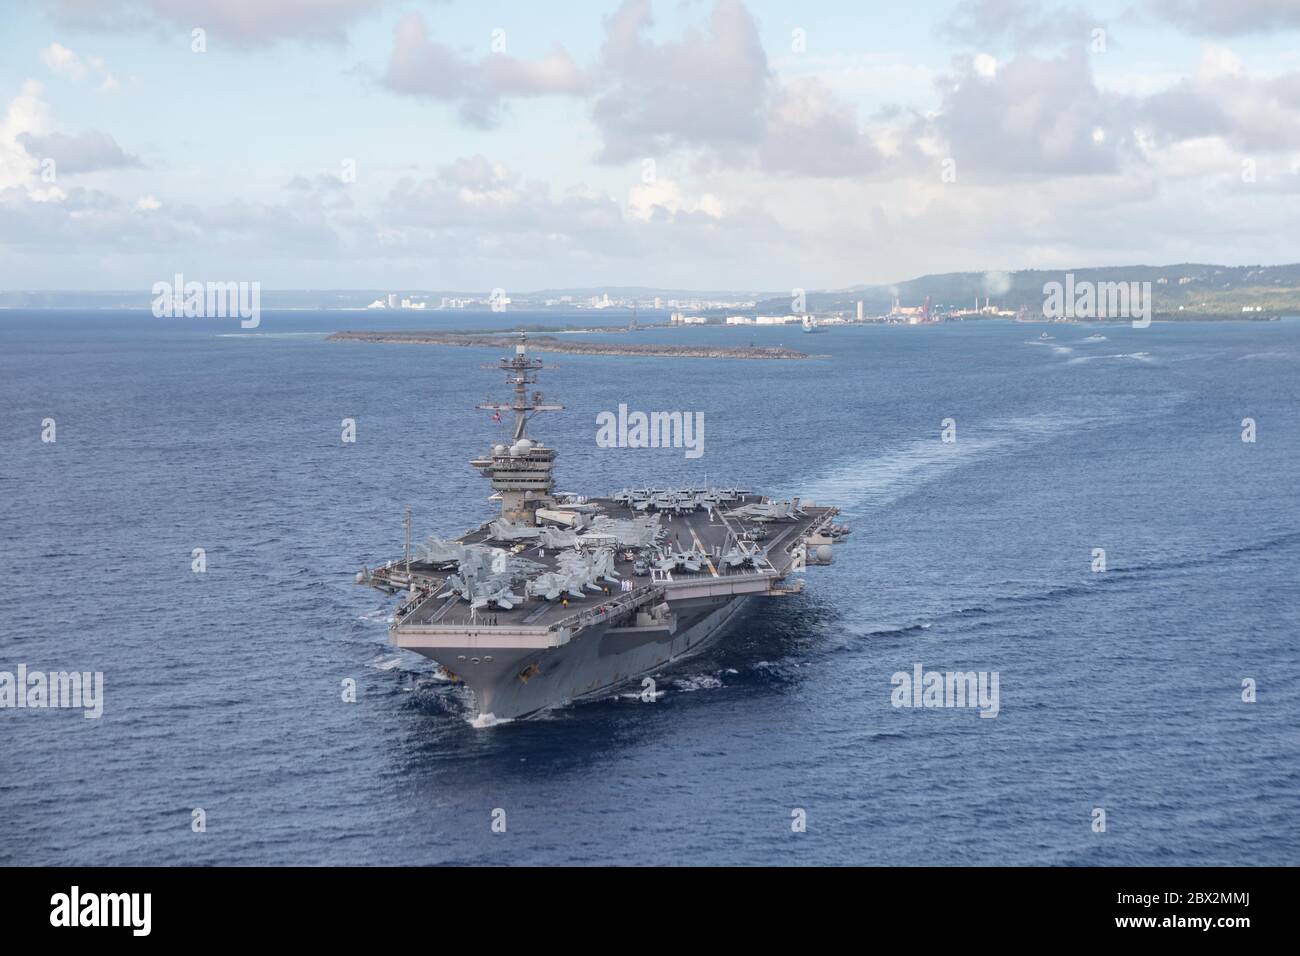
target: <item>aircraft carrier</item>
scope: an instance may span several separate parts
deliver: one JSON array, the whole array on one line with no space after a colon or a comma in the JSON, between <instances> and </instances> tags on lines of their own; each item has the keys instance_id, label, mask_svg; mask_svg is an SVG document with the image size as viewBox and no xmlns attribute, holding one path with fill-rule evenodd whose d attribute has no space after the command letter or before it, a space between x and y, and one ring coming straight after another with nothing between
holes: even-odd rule
<instances>
[{"instance_id":1,"label":"aircraft carrier","mask_svg":"<svg viewBox=\"0 0 1300 956\"><path fill-rule=\"evenodd\" d=\"M775 599L801 591L805 567L831 563L835 541L849 530L833 523L838 510L794 499L776 502L742 487L631 488L600 498L554 492L555 449L529 436L527 426L538 413L563 409L530 389L544 363L528 355L526 337L521 333L514 355L498 362L514 394L510 402L477 407L514 416L513 437L470 463L491 483L501 514L456 539L431 538L413 548L408 520L404 556L358 573L357 582L403 597L391 623L390 643L437 661L445 675L472 690L479 722L524 717L552 706L602 694L697 651L717 635L750 598Z\"/></svg>"}]
</instances>

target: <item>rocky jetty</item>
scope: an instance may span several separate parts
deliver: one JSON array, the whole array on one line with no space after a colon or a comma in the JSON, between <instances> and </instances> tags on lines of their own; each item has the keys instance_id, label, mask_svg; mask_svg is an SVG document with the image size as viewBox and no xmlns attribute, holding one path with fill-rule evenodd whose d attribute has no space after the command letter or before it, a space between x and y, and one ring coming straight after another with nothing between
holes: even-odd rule
<instances>
[{"instance_id":1,"label":"rocky jetty","mask_svg":"<svg viewBox=\"0 0 1300 956\"><path fill-rule=\"evenodd\" d=\"M807 353L783 347L731 346L701 344L685 345L662 343L611 343L561 339L553 336L530 336L527 343L530 351L576 354L700 358L761 359L770 360L811 358ZM339 331L328 336L326 341L506 348L513 348L518 339L510 334L496 333L477 334L411 331Z\"/></svg>"}]
</instances>

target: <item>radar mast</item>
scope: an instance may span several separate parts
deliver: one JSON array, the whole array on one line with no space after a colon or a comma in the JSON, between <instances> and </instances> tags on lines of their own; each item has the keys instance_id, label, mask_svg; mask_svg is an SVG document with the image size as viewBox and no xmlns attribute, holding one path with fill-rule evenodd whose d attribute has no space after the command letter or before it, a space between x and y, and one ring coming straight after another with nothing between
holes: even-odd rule
<instances>
[{"instance_id":1,"label":"radar mast","mask_svg":"<svg viewBox=\"0 0 1300 956\"><path fill-rule=\"evenodd\" d=\"M509 411L515 416L511 445L495 444L489 455L474 460L470 463L489 479L502 504L502 517L509 521L532 525L536 523L535 510L552 502L553 472L556 451L527 436L526 426L539 412L563 410L563 405L545 402L539 390L529 391L529 386L537 384L537 371L547 367L542 360L527 356L526 332L520 331L513 357L503 358L495 365L483 366L504 371L514 394L510 403L485 402L476 407L495 412L497 416Z\"/></svg>"}]
</instances>

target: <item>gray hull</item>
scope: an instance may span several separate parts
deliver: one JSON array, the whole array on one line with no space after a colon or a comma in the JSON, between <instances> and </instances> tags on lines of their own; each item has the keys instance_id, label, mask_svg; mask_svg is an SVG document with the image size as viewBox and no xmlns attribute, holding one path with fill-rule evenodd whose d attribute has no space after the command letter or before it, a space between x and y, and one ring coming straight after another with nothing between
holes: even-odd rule
<instances>
[{"instance_id":1,"label":"gray hull","mask_svg":"<svg viewBox=\"0 0 1300 956\"><path fill-rule=\"evenodd\" d=\"M721 596L674 602L675 630L596 627L584 629L565 645L548 649L516 648L464 648L415 649L420 653L444 665L474 693L476 710L481 718L510 719L523 717L555 704L599 695L618 685L638 679L674 661L697 652L720 633L747 601L747 597Z\"/></svg>"}]
</instances>

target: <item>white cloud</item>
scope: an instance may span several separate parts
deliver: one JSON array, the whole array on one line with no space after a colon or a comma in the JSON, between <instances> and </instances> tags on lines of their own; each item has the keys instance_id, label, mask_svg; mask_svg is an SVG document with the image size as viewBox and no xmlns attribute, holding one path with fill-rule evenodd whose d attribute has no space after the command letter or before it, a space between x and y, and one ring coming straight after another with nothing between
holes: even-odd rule
<instances>
[{"instance_id":1,"label":"white cloud","mask_svg":"<svg viewBox=\"0 0 1300 956\"><path fill-rule=\"evenodd\" d=\"M1203 44L1201 59L1196 74L1197 80L1210 81L1223 77L1238 77L1242 71L1242 62L1240 57L1225 47L1208 42Z\"/></svg>"},{"instance_id":2,"label":"white cloud","mask_svg":"<svg viewBox=\"0 0 1300 956\"><path fill-rule=\"evenodd\" d=\"M1019 175L1054 176L1116 172L1131 151L1132 138L1132 104L1122 96L1101 91L1093 81L1089 61L1083 52L1076 49L1048 59L1022 53L1003 64L988 78L981 76L976 61L960 57L954 73L943 81L941 108L924 124L926 133L936 134L946 142L947 154L956 159L960 175L989 180Z\"/></svg>"},{"instance_id":3,"label":"white cloud","mask_svg":"<svg viewBox=\"0 0 1300 956\"><path fill-rule=\"evenodd\" d=\"M101 131L92 130L77 134L55 132L44 135L23 133L18 136L18 141L29 155L39 160L52 159L57 165L57 172L71 174L140 166L139 158L125 152L111 135Z\"/></svg>"},{"instance_id":4,"label":"white cloud","mask_svg":"<svg viewBox=\"0 0 1300 956\"><path fill-rule=\"evenodd\" d=\"M86 73L86 67L76 53L56 42L55 42L41 51L41 59L52 72L79 81Z\"/></svg>"},{"instance_id":5,"label":"white cloud","mask_svg":"<svg viewBox=\"0 0 1300 956\"><path fill-rule=\"evenodd\" d=\"M766 171L813 177L863 176L875 173L882 167L883 156L873 141L860 127L855 109L837 98L818 80L811 78L788 80L775 88L768 106L762 140L759 149L759 166Z\"/></svg>"},{"instance_id":6,"label":"white cloud","mask_svg":"<svg viewBox=\"0 0 1300 956\"><path fill-rule=\"evenodd\" d=\"M0 189L30 184L36 181L39 168L39 160L30 155L21 142L22 137L45 135L51 128L48 105L42 99L43 88L39 82L30 79L22 85L19 93L9 104L0 123Z\"/></svg>"},{"instance_id":7,"label":"white cloud","mask_svg":"<svg viewBox=\"0 0 1300 956\"><path fill-rule=\"evenodd\" d=\"M1158 146L1207 137L1219 137L1237 150L1270 153L1300 149L1300 71L1268 76L1247 72L1240 57L1227 48L1206 43L1195 73L1161 92L1141 101L1140 116Z\"/></svg>"},{"instance_id":8,"label":"white cloud","mask_svg":"<svg viewBox=\"0 0 1300 956\"><path fill-rule=\"evenodd\" d=\"M107 68L103 59L97 56L90 56L83 60L77 53L57 42L53 42L41 51L41 59L54 74L78 82L90 75L97 83L96 92L103 93L115 92L120 88L116 78Z\"/></svg>"},{"instance_id":9,"label":"white cloud","mask_svg":"<svg viewBox=\"0 0 1300 956\"><path fill-rule=\"evenodd\" d=\"M617 162L658 155L677 146L726 149L755 146L762 138L771 76L755 22L740 0L717 0L704 30L690 29L680 39L656 42L649 37L654 24L650 0L626 0L607 21L600 73L607 87L594 103L593 116L603 135L603 160Z\"/></svg>"},{"instance_id":10,"label":"white cloud","mask_svg":"<svg viewBox=\"0 0 1300 956\"><path fill-rule=\"evenodd\" d=\"M705 193L693 199L686 198L679 183L661 178L650 184L643 183L633 187L629 192L626 211L631 218L647 221L658 215L675 215L681 213L700 213L715 219L721 218L724 212L723 202L713 194Z\"/></svg>"},{"instance_id":11,"label":"white cloud","mask_svg":"<svg viewBox=\"0 0 1300 956\"><path fill-rule=\"evenodd\" d=\"M397 26L394 44L382 82L387 88L398 93L454 103L459 106L461 120L471 126L492 127L498 122L503 100L517 97L564 96L581 94L587 90L590 81L568 55L558 47L538 61L524 61L502 53L489 53L475 60L431 39L423 15L412 13L403 17Z\"/></svg>"}]
</instances>

